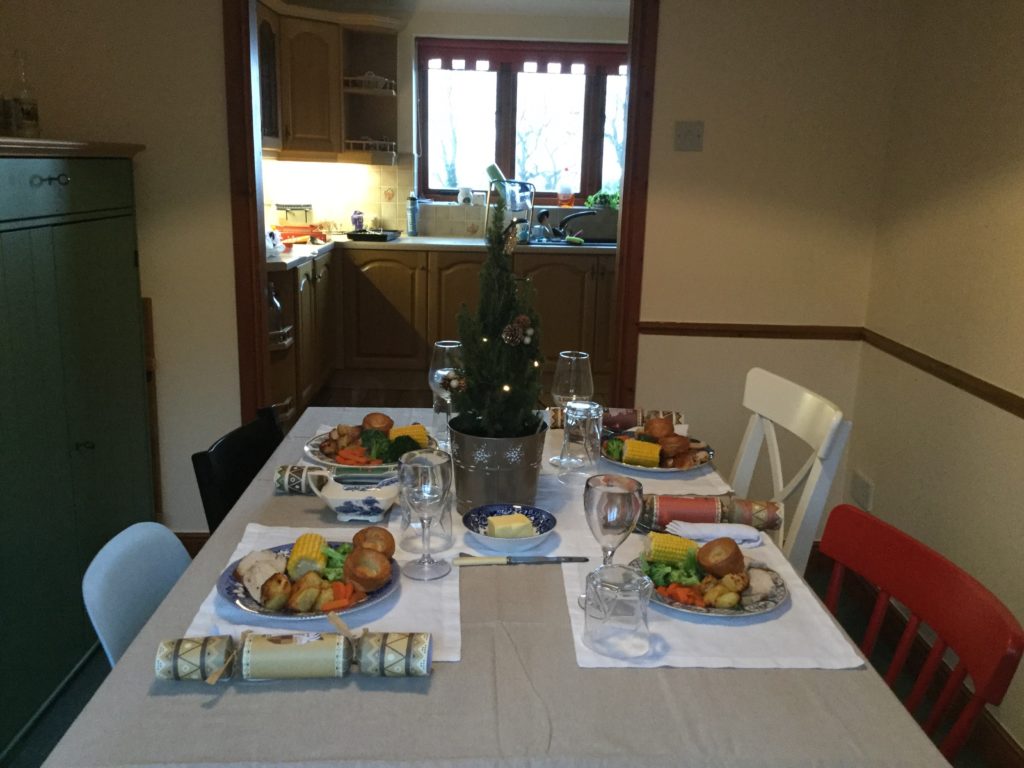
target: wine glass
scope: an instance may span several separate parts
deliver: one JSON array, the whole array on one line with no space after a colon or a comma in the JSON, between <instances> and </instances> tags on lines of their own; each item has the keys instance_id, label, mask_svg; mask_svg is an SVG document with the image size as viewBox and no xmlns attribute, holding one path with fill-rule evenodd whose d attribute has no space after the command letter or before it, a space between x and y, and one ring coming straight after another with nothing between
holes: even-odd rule
<instances>
[{"instance_id":1,"label":"wine glass","mask_svg":"<svg viewBox=\"0 0 1024 768\"><path fill-rule=\"evenodd\" d=\"M418 560L407 563L401 570L404 575L415 580L430 580L440 578L450 572L451 566L447 560L436 560L431 557L429 529L438 513L445 507L451 487L453 470L451 456L441 450L429 448L407 452L401 458L399 464L399 484L402 501L411 516L417 516L421 525L423 545L423 553Z\"/></svg>"},{"instance_id":2,"label":"wine glass","mask_svg":"<svg viewBox=\"0 0 1024 768\"><path fill-rule=\"evenodd\" d=\"M610 565L615 551L633 531L639 519L643 503L643 490L640 481L622 475L605 474L590 476L585 483L584 498L585 515L589 528L601 547L603 555L603 565Z\"/></svg>"},{"instance_id":3,"label":"wine glass","mask_svg":"<svg viewBox=\"0 0 1024 768\"><path fill-rule=\"evenodd\" d=\"M461 354L462 346L459 341L449 340L442 340L434 343L430 368L428 375L428 383L435 396L435 405L438 398L444 402L444 423L437 435L439 448L448 449L450 442L450 434L449 423L451 416L451 398L450 383L454 380L461 365Z\"/></svg>"},{"instance_id":4,"label":"wine glass","mask_svg":"<svg viewBox=\"0 0 1024 768\"><path fill-rule=\"evenodd\" d=\"M563 408L569 402L580 400L588 401L592 398L594 388L589 353L578 351L562 351L559 355L554 375L551 392L555 404ZM565 466L565 459L559 455L548 460L552 465L560 468ZM568 424L564 423L563 426L568 430Z\"/></svg>"}]
</instances>

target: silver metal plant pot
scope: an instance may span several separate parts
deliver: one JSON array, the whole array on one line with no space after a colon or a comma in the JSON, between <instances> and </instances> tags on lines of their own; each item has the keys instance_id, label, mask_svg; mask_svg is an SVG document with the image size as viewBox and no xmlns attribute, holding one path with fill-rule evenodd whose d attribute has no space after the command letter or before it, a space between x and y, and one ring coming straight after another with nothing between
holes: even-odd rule
<instances>
[{"instance_id":1,"label":"silver metal plant pot","mask_svg":"<svg viewBox=\"0 0 1024 768\"><path fill-rule=\"evenodd\" d=\"M451 426L451 446L455 475L455 489L459 514L463 514L472 508L486 504L505 503L532 504L535 498L547 427L545 423L537 433L517 438L488 438L465 434Z\"/></svg>"}]
</instances>

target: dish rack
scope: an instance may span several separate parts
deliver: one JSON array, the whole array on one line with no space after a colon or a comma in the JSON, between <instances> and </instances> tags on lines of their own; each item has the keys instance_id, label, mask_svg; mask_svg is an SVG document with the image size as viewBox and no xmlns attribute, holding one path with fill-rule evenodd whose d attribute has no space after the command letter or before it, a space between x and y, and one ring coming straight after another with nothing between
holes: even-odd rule
<instances>
[{"instance_id":1,"label":"dish rack","mask_svg":"<svg viewBox=\"0 0 1024 768\"><path fill-rule=\"evenodd\" d=\"M535 185L529 182L512 179L490 181L485 217L484 228L485 238L489 230L489 221L493 207L489 202L494 194L500 195L506 202L506 215L511 217L511 220L527 222L532 232L535 191Z\"/></svg>"}]
</instances>

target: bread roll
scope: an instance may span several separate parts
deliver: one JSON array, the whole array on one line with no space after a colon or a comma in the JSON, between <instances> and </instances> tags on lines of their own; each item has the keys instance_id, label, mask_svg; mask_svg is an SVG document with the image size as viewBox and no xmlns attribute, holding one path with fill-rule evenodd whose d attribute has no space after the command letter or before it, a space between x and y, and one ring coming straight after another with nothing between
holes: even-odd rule
<instances>
[{"instance_id":1,"label":"bread roll","mask_svg":"<svg viewBox=\"0 0 1024 768\"><path fill-rule=\"evenodd\" d=\"M741 573L745 571L745 564L741 550L733 539L726 537L711 540L698 550L697 557L698 563L705 572L719 578L731 573Z\"/></svg>"}]
</instances>

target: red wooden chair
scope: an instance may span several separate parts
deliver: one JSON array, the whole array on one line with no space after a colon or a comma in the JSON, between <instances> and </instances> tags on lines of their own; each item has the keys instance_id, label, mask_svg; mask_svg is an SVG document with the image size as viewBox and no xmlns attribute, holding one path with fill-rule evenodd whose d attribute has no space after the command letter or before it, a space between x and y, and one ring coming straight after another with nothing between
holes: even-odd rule
<instances>
[{"instance_id":1,"label":"red wooden chair","mask_svg":"<svg viewBox=\"0 0 1024 768\"><path fill-rule=\"evenodd\" d=\"M904 704L913 716L922 702L947 649L954 651L959 660L922 727L931 736L949 711L966 677L970 676L974 691L939 746L941 753L951 761L966 740L985 703L1000 704L1018 666L1024 646L1024 629L1001 601L973 577L935 551L887 523L852 505L840 505L830 512L819 550L835 561L825 600L828 609L835 615L846 569L863 577L879 591L860 649L865 656L871 657L891 598L898 600L911 614L884 679L892 687L902 671L921 624L929 626L938 636Z\"/></svg>"}]
</instances>

